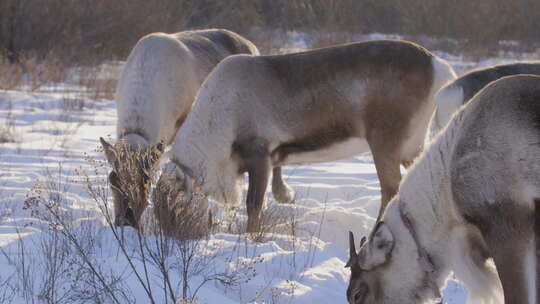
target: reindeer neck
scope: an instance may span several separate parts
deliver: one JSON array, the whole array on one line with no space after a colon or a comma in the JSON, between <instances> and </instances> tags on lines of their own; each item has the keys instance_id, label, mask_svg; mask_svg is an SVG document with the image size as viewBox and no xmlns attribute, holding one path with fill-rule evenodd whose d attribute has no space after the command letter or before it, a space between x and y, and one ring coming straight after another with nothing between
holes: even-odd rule
<instances>
[{"instance_id":1,"label":"reindeer neck","mask_svg":"<svg viewBox=\"0 0 540 304\"><path fill-rule=\"evenodd\" d=\"M409 223L404 223L405 227L412 226L417 237L415 246L421 246L431 258L438 271L443 277L450 265L445 256L446 247L450 243L448 239L452 225L455 221L455 213L450 186L450 162L458 127L453 123L444 134L436 139L416 161L402 181L398 194L398 202L400 213L404 214Z\"/></svg>"},{"instance_id":2,"label":"reindeer neck","mask_svg":"<svg viewBox=\"0 0 540 304\"><path fill-rule=\"evenodd\" d=\"M449 194L449 171L448 167L450 159L448 143L445 137L439 137L437 141L430 146L428 148L409 170L400 185L399 194L401 200L405 201L407 205L407 210L414 218L431 219L434 221L440 222L445 215L442 205Z\"/></svg>"},{"instance_id":3,"label":"reindeer neck","mask_svg":"<svg viewBox=\"0 0 540 304\"><path fill-rule=\"evenodd\" d=\"M149 143L145 136L141 134L135 133L125 133L127 134L124 134L119 138L119 142L123 142L131 147L131 149L136 150L138 149L143 150L149 146Z\"/></svg>"}]
</instances>

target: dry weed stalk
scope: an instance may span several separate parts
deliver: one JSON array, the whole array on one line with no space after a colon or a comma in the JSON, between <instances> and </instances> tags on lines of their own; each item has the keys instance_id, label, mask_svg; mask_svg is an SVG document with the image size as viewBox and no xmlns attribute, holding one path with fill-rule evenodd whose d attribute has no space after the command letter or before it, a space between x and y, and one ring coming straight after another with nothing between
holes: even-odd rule
<instances>
[{"instance_id":1,"label":"dry weed stalk","mask_svg":"<svg viewBox=\"0 0 540 304\"><path fill-rule=\"evenodd\" d=\"M15 132L15 116L13 113L13 104L11 100L5 100L3 106L4 106L3 110L5 114L2 120L2 124L0 126L0 143L14 142Z\"/></svg>"}]
</instances>

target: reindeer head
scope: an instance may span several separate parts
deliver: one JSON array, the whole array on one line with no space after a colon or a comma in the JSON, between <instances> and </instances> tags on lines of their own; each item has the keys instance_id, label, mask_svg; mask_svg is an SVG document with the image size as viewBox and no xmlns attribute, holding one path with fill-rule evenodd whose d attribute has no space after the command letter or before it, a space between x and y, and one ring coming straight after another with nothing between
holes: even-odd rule
<instances>
[{"instance_id":1,"label":"reindeer head","mask_svg":"<svg viewBox=\"0 0 540 304\"><path fill-rule=\"evenodd\" d=\"M158 143L144 149L140 147L135 147L119 141L114 147L102 138L100 139L106 158L112 167L112 170L109 175L109 182L113 195L113 199L115 214L115 226L130 225L134 227L138 227L139 220L143 212L147 205L147 197L151 182L153 169L163 152L164 148L162 143Z\"/></svg>"},{"instance_id":2,"label":"reindeer head","mask_svg":"<svg viewBox=\"0 0 540 304\"><path fill-rule=\"evenodd\" d=\"M350 244L350 258L346 266L351 268L351 277L347 292L347 299L350 304L405 304L422 303L429 298L429 289L426 284L424 274L418 262L414 249L407 246L396 248L394 236L388 225L383 222L379 222L372 232L368 240L364 237L361 242L359 253L356 252L353 233L349 232Z\"/></svg>"},{"instance_id":3,"label":"reindeer head","mask_svg":"<svg viewBox=\"0 0 540 304\"><path fill-rule=\"evenodd\" d=\"M212 225L212 219L208 207L208 200L200 188L196 186L195 180L186 172L181 168L170 162L163 168L162 173L153 191L152 195L154 206L154 214L161 230L166 235L181 239L188 239L199 238L209 233Z\"/></svg>"},{"instance_id":4,"label":"reindeer head","mask_svg":"<svg viewBox=\"0 0 540 304\"><path fill-rule=\"evenodd\" d=\"M163 202L177 202L180 200L188 200L192 198L194 194L195 181L191 176L180 167L172 162L168 162L164 167L162 171L152 195L153 195L153 201L158 205Z\"/></svg>"}]
</instances>

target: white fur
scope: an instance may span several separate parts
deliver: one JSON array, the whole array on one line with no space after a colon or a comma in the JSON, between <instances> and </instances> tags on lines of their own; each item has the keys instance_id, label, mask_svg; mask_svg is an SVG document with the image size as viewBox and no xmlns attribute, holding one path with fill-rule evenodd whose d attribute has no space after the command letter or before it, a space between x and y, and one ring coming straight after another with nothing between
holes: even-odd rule
<instances>
[{"instance_id":1,"label":"white fur","mask_svg":"<svg viewBox=\"0 0 540 304\"><path fill-rule=\"evenodd\" d=\"M202 80L196 80L196 64L190 50L185 47L181 42L171 35L156 33L142 38L137 44L128 58L118 85L115 99L116 99L118 119L117 130L118 136L122 135L128 128L142 128L147 132L149 141L164 140L168 142L175 132L174 125L180 115L189 110L197 89Z\"/></svg>"},{"instance_id":2,"label":"white fur","mask_svg":"<svg viewBox=\"0 0 540 304\"><path fill-rule=\"evenodd\" d=\"M492 304L504 303L501 284L494 266L489 263L480 268L475 264L467 253L468 249L464 245L468 227L454 224L463 222L454 205L450 187L450 181L449 170L451 163L450 157L453 153L454 144L460 135L460 123L464 115L463 111L457 113L453 124L448 125L444 133L435 140L423 156L423 161L417 163L406 176L400 186L400 196L404 201L413 202L414 208L407 209L413 214L420 231L430 231L420 236L422 244L444 259L444 265L448 268L442 271L448 273L453 269L458 279L463 281L468 288L470 294L469 303Z\"/></svg>"},{"instance_id":3,"label":"white fur","mask_svg":"<svg viewBox=\"0 0 540 304\"><path fill-rule=\"evenodd\" d=\"M504 297L502 293L502 287L497 272L493 263L492 258L488 260L485 265L477 265L472 259L470 255L466 254L470 249L463 245L466 243L466 229L456 228L449 247L451 251L450 256L452 260L451 265L457 277L466 285L469 292L469 303L488 304L504 304Z\"/></svg>"},{"instance_id":4,"label":"white fur","mask_svg":"<svg viewBox=\"0 0 540 304\"><path fill-rule=\"evenodd\" d=\"M436 101L430 104L430 107L426 107L423 113L417 113L415 117L412 121L415 125L414 129L416 130L411 138L405 143L404 148L405 149L404 154L407 160L413 159L422 148L424 145L424 140L426 136L426 126L428 126L432 114L436 108ZM457 77L451 66L444 60L437 57L433 57L432 62L434 69L433 73L434 75L432 86L429 95L430 100L436 99L435 95L439 90L443 86Z\"/></svg>"},{"instance_id":5,"label":"white fur","mask_svg":"<svg viewBox=\"0 0 540 304\"><path fill-rule=\"evenodd\" d=\"M240 180L237 164L229 160L228 156L232 154L231 144L234 140L234 135L229 126L231 121L227 114L228 109L224 109L218 100L212 96L208 96L209 90L205 89L208 83L216 83L215 79L226 77L218 67L203 84L196 99L207 99L216 100L203 107L196 103L193 110L188 117L184 127L176 134L175 143L171 151L171 159L184 165L188 164L196 178L203 181L202 186L205 193L211 194L213 198L221 202L232 204L238 203L241 195ZM225 96L229 93L228 88L221 88L221 96ZM235 56L225 60L234 60Z\"/></svg>"},{"instance_id":6,"label":"white fur","mask_svg":"<svg viewBox=\"0 0 540 304\"><path fill-rule=\"evenodd\" d=\"M122 142L129 143L132 147L132 148L136 149L140 147L142 148L148 146L149 142L148 140L137 134L128 134L121 139Z\"/></svg>"},{"instance_id":7,"label":"white fur","mask_svg":"<svg viewBox=\"0 0 540 304\"><path fill-rule=\"evenodd\" d=\"M140 39L130 54L122 72L117 88L115 97L118 117L117 128L118 139L126 132L139 129L144 131L145 139L142 143L140 138L130 142L134 138L126 137L127 142L131 144L137 143L145 146L150 143L162 141L168 144L173 140L178 127L177 123L188 114L192 107L198 89L208 74L219 61L228 56L237 53L229 50L219 42L211 41L198 33L217 31L236 38L253 54L258 54L257 48L250 42L231 32L223 30L206 30L204 31L189 31L172 34L158 33L150 34ZM195 41L205 41L197 47L190 49L189 42Z\"/></svg>"},{"instance_id":8,"label":"white fur","mask_svg":"<svg viewBox=\"0 0 540 304\"><path fill-rule=\"evenodd\" d=\"M463 97L463 91L462 87L453 85L448 86L444 87L435 95L435 99L436 109L430 123L429 130L429 138L432 139L444 128L450 120L453 114L456 113L460 106L462 106L464 102Z\"/></svg>"}]
</instances>

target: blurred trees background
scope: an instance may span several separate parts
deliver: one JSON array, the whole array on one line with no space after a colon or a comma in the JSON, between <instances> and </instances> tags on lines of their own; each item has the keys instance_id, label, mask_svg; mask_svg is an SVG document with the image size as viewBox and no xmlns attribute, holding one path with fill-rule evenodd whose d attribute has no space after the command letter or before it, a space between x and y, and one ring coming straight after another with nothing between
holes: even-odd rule
<instances>
[{"instance_id":1,"label":"blurred trees background","mask_svg":"<svg viewBox=\"0 0 540 304\"><path fill-rule=\"evenodd\" d=\"M516 40L523 46L534 50L540 40L539 27L535 21L540 19L540 1L534 0L303 0L41 0L0 0L0 57L12 63L18 62L25 57L44 59L52 55L58 56L67 62L92 63L97 60L124 59L137 40L145 34L156 31L169 32L198 28L221 27L233 30L251 39L266 53L272 51L268 43L280 33L294 30L307 33L316 37L313 45L318 46L350 40L355 35L374 32L398 34L408 37L442 37L451 42L438 48L461 52L481 48L495 48L500 45L499 41ZM420 42L429 44L429 38Z\"/></svg>"}]
</instances>

